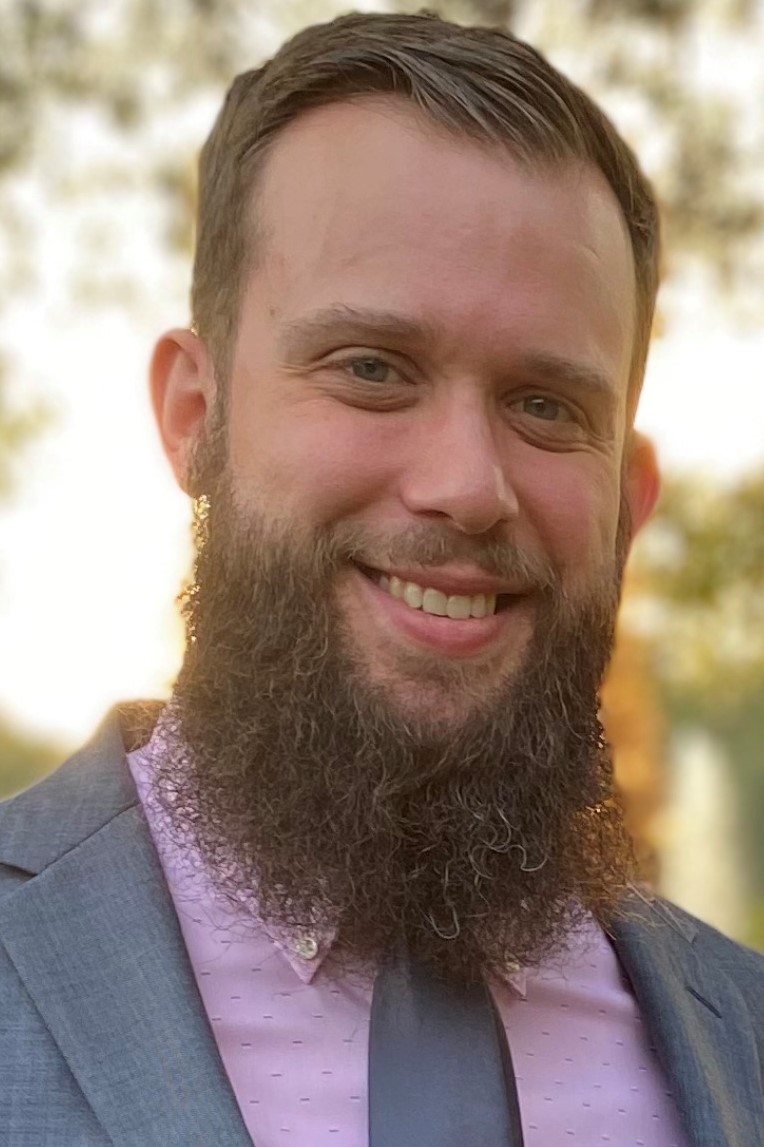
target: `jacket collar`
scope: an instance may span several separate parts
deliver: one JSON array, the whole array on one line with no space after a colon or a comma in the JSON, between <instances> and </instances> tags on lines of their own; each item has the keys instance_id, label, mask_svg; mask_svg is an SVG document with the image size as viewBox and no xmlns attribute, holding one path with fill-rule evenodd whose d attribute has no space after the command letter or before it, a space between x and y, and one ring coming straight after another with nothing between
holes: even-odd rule
<instances>
[{"instance_id":1,"label":"jacket collar","mask_svg":"<svg viewBox=\"0 0 764 1147\"><path fill-rule=\"evenodd\" d=\"M0 809L2 860L36 874L0 902L0 934L12 962L102 1126L116 1147L139 1143L220 1143L230 1147L252 1146L202 1007L177 920L127 767L119 712L114 710L90 745L42 785Z\"/></svg>"}]
</instances>

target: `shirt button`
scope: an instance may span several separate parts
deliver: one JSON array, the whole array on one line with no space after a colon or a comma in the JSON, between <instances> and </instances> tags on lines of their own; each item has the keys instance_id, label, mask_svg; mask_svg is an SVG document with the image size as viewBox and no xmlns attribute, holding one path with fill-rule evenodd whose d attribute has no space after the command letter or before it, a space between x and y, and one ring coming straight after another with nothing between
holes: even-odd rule
<instances>
[{"instance_id":1,"label":"shirt button","mask_svg":"<svg viewBox=\"0 0 764 1147\"><path fill-rule=\"evenodd\" d=\"M318 953L319 944L313 936L306 936L299 939L295 945L295 950L300 957L307 960L311 960L315 958Z\"/></svg>"}]
</instances>

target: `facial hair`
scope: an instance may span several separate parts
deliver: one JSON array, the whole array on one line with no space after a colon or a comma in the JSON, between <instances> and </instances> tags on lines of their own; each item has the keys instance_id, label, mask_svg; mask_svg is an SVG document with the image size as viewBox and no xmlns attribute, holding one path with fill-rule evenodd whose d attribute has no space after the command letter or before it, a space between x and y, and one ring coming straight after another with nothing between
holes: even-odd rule
<instances>
[{"instance_id":1,"label":"facial hair","mask_svg":"<svg viewBox=\"0 0 764 1147\"><path fill-rule=\"evenodd\" d=\"M343 969L368 973L382 961L403 953L434 966L448 980L465 983L515 963L533 967L560 949L589 912L606 925L634 873L633 852L614 791L611 756L599 719L599 688L611 655L629 532L628 514L623 506L613 561L573 600L548 562L523 553L505 538L476 539L427 524L390 539L346 521L313 533L255 510L237 511L230 479L223 466L196 507L196 556L193 581L180 597L187 631L186 656L164 719L170 746L155 766L154 793L174 832L195 845L218 892L244 914L281 929L337 929L330 959ZM493 575L523 581L533 603L533 631L520 663L501 680L489 682L480 667L408 650L400 663L412 689L442 690L444 716L458 699L461 717L449 721L402 705L387 683L373 678L341 611L335 587L352 561L384 553L396 564L435 564L465 558Z\"/></svg>"}]
</instances>

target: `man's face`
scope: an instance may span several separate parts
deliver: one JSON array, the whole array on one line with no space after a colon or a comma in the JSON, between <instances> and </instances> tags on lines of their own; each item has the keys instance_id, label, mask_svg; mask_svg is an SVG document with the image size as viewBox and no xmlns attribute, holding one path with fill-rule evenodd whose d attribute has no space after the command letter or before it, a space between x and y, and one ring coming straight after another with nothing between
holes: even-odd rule
<instances>
[{"instance_id":1,"label":"man's face","mask_svg":"<svg viewBox=\"0 0 764 1147\"><path fill-rule=\"evenodd\" d=\"M598 690L610 653L634 507L621 480L634 297L630 247L614 200L596 173L575 167L529 175L499 151L440 135L397 101L367 100L313 111L288 127L273 148L257 202L262 244L245 292L226 398L196 441L192 486L209 494L192 585L184 598L189 640L170 711L175 747L160 763L156 787L172 820L195 837L221 890L276 923L307 923L319 916L337 925L342 958L367 966L403 946L455 978L540 957L564 934L572 904L604 913L616 903L631 863L619 810L608 802L612 771L598 718ZM181 439L201 401L189 360L158 373L155 399L167 441ZM503 595L494 615L484 593ZM390 595L397 576L408 601Z\"/></svg>"},{"instance_id":2,"label":"man's face","mask_svg":"<svg viewBox=\"0 0 764 1147\"><path fill-rule=\"evenodd\" d=\"M373 99L318 109L290 125L273 149L258 206L263 234L261 256L245 292L229 387L229 461L234 505L244 522L254 511L268 521L288 521L296 539L356 528L364 542L331 585L360 667L410 716L459 719L475 701L470 685L488 692L517 670L526 652L538 605L533 592L555 575L561 592L575 601L611 565L620 505L626 388L633 334L634 279L628 238L612 193L594 171L573 167L529 175L503 153L437 134L402 103ZM480 592L501 594L495 616L460 621L414 609L378 584L380 572L428 590L425 604L481 612ZM521 565L501 553L508 540L524 557ZM410 589L412 605L423 595Z\"/></svg>"}]
</instances>

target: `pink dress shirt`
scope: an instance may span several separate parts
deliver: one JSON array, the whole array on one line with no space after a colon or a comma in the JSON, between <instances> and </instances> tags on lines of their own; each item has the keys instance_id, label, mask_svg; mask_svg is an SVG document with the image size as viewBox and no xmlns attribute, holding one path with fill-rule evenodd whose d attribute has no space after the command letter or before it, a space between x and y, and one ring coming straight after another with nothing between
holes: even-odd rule
<instances>
[{"instance_id":1,"label":"pink dress shirt","mask_svg":"<svg viewBox=\"0 0 764 1147\"><path fill-rule=\"evenodd\" d=\"M127 758L166 877L205 1010L246 1125L256 1147L367 1147L367 1053L372 982L338 975L331 956L331 936L277 935L260 924L238 918L218 899L192 849L180 850L170 841L146 797L153 753L161 751L161 732L150 743ZM668 1084L640 1019L638 1007L611 945L593 919L563 966L516 971L490 984L507 1032L515 1068L526 1147L601 1147L688 1147Z\"/></svg>"}]
</instances>

